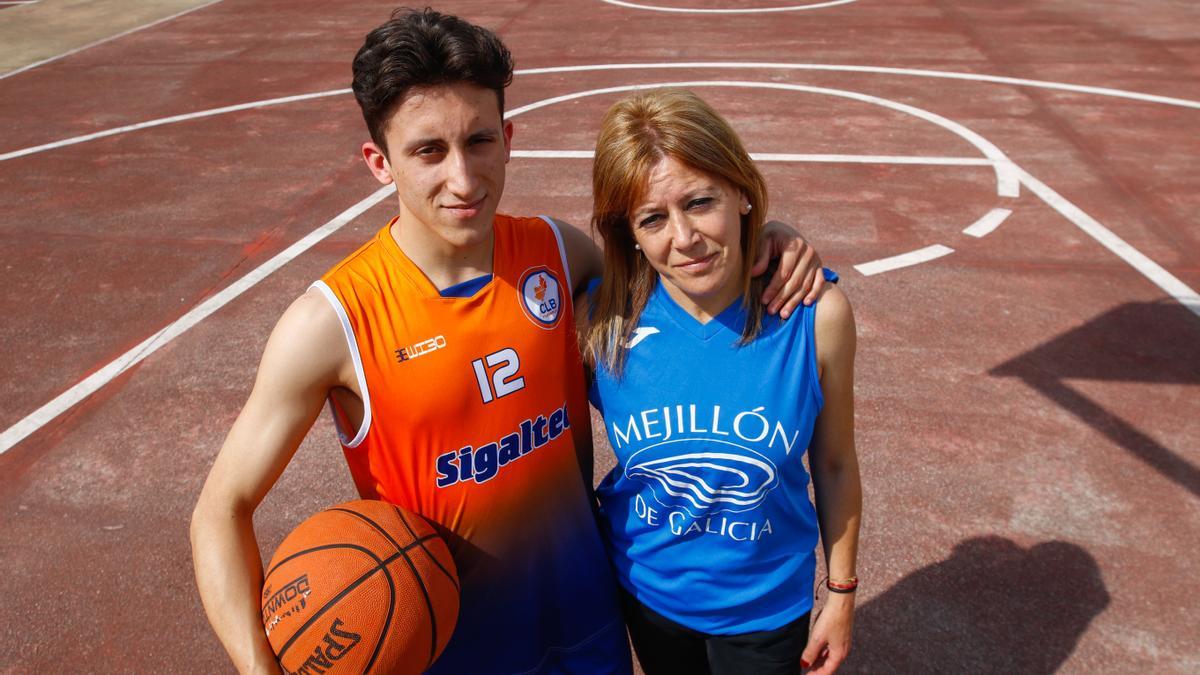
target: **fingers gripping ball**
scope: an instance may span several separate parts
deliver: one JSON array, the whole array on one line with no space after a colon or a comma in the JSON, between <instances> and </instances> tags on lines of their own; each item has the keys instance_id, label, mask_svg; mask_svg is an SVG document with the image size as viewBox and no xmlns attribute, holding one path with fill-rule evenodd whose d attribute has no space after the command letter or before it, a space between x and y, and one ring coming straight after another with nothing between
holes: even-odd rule
<instances>
[{"instance_id":1,"label":"fingers gripping ball","mask_svg":"<svg viewBox=\"0 0 1200 675\"><path fill-rule=\"evenodd\" d=\"M286 673L419 673L430 667L447 643L457 620L459 605L459 585L456 570L446 544L424 519L397 506L379 501L357 500L326 509L305 520L284 539L267 568L262 597L262 618L268 639Z\"/></svg>"}]
</instances>

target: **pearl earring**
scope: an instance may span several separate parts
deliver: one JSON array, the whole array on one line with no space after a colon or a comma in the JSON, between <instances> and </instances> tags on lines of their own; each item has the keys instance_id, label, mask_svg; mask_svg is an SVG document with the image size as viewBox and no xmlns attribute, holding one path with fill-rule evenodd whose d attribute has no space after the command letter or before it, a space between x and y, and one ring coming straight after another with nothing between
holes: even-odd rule
<instances>
[{"instance_id":1,"label":"pearl earring","mask_svg":"<svg viewBox=\"0 0 1200 675\"><path fill-rule=\"evenodd\" d=\"M636 244L635 242L635 247L634 245L635 250L641 250L641 248L640 244Z\"/></svg>"}]
</instances>

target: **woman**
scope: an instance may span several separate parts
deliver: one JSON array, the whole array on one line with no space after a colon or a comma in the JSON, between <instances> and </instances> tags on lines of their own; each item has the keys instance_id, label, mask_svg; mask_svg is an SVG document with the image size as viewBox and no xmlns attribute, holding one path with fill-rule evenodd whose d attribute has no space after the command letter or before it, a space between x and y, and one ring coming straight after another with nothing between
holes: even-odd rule
<instances>
[{"instance_id":1,"label":"woman","mask_svg":"<svg viewBox=\"0 0 1200 675\"><path fill-rule=\"evenodd\" d=\"M605 241L605 276L590 298L590 324L581 331L595 377L590 396L602 415L618 464L598 488L604 534L625 595L626 620L645 673L793 673L810 666L817 672L833 672L848 653L853 619L856 550L861 507L861 492L853 436L853 369L855 330L849 303L839 289L828 284L819 301L785 321L763 313L760 280L751 277L749 251L756 251L767 204L765 183L735 133L714 110L689 91L664 90L636 94L619 102L605 115L593 164L594 225ZM828 600L809 632L819 526L826 559ZM809 500L803 455L808 448L817 508Z\"/></svg>"}]
</instances>

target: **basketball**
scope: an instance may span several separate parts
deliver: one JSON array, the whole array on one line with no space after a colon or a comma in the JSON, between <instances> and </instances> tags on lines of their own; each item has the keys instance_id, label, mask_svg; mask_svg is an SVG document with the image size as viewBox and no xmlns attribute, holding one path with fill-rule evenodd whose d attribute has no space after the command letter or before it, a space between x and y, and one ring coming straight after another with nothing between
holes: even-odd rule
<instances>
[{"instance_id":1,"label":"basketball","mask_svg":"<svg viewBox=\"0 0 1200 675\"><path fill-rule=\"evenodd\" d=\"M430 667L447 643L456 623L459 606L459 588L456 570L446 544L424 519L406 510L381 501L359 500L328 508L303 521L282 541L266 570L262 596L262 618L267 637L286 673L419 673Z\"/></svg>"}]
</instances>

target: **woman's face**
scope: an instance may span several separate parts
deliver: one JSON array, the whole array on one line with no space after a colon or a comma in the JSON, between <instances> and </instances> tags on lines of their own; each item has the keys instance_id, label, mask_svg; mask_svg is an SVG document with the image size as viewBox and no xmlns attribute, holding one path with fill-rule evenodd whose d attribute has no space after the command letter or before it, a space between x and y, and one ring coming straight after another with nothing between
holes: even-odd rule
<instances>
[{"instance_id":1,"label":"woman's face","mask_svg":"<svg viewBox=\"0 0 1200 675\"><path fill-rule=\"evenodd\" d=\"M742 257L740 244L741 216L749 211L748 202L740 191L722 179L694 169L669 156L659 161L650 173L646 192L630 213L630 222L635 240L673 299L696 318L706 320L718 314L743 293L740 284Z\"/></svg>"}]
</instances>

